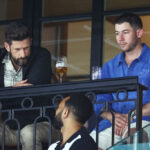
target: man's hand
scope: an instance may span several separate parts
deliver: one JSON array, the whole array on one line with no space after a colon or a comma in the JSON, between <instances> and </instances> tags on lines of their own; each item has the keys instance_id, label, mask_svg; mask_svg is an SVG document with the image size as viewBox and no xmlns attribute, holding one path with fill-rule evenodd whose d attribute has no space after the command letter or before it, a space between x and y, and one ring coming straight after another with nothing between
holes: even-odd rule
<instances>
[{"instance_id":1,"label":"man's hand","mask_svg":"<svg viewBox=\"0 0 150 150\"><path fill-rule=\"evenodd\" d=\"M123 114L112 112L114 113L115 121L114 128L115 126L114 130L115 134L119 136L122 136L124 132L127 128L128 124L128 115L127 114ZM104 112L102 115L102 117L108 120L112 123L112 114L109 112Z\"/></svg>"},{"instance_id":2,"label":"man's hand","mask_svg":"<svg viewBox=\"0 0 150 150\"><path fill-rule=\"evenodd\" d=\"M127 129L128 123L128 116L125 114L114 113L115 119L115 130L114 131L116 135L121 136L122 136L126 129Z\"/></svg>"},{"instance_id":3,"label":"man's hand","mask_svg":"<svg viewBox=\"0 0 150 150\"><path fill-rule=\"evenodd\" d=\"M20 81L13 85L13 87L28 86L31 86L33 84L27 83L27 79L25 80Z\"/></svg>"},{"instance_id":4,"label":"man's hand","mask_svg":"<svg viewBox=\"0 0 150 150\"><path fill-rule=\"evenodd\" d=\"M121 128L127 125L128 125L128 116L126 114L114 113L115 119L115 125Z\"/></svg>"}]
</instances>

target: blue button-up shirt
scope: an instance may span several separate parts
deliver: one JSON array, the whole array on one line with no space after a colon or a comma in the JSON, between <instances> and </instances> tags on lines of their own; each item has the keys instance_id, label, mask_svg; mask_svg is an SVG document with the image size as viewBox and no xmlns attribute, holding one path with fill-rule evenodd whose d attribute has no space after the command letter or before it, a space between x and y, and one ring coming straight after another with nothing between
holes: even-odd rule
<instances>
[{"instance_id":1,"label":"blue button-up shirt","mask_svg":"<svg viewBox=\"0 0 150 150\"><path fill-rule=\"evenodd\" d=\"M143 44L143 49L140 56L133 61L128 68L124 58L124 52L121 53L115 57L111 60L104 64L103 68L102 69L102 79L107 78L113 78L131 76L138 76L139 82L140 83L145 86L148 87L148 90L143 91L143 104L146 104L150 102L150 48L145 44ZM134 101L130 102L114 103L110 106L114 112L117 112L123 114L127 114L129 110L134 109L135 107L135 103ZM116 94L114 93L110 94L97 95L97 102L106 101L116 100ZM99 124L99 129L100 131L111 126L111 124L109 120L103 119ZM94 106L96 114L98 114L100 111L102 107L102 104L95 104L95 106ZM137 97L136 92L128 92L128 99L133 99ZM125 93L120 93L119 96L119 100L124 99L125 95ZM150 116L143 116L143 118L141 119L145 120L150 121Z\"/></svg>"}]
</instances>

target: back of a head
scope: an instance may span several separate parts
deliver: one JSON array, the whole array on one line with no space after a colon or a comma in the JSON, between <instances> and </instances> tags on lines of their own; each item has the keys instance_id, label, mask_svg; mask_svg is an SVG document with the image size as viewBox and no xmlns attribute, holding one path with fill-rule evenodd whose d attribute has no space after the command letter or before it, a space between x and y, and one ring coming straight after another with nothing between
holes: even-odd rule
<instances>
[{"instance_id":1,"label":"back of a head","mask_svg":"<svg viewBox=\"0 0 150 150\"><path fill-rule=\"evenodd\" d=\"M125 13L123 14L116 19L115 24L121 24L125 22L129 23L131 26L132 27L136 30L138 29L142 29L143 27L142 21L140 17L138 15L131 13Z\"/></svg>"},{"instance_id":2,"label":"back of a head","mask_svg":"<svg viewBox=\"0 0 150 150\"><path fill-rule=\"evenodd\" d=\"M5 41L9 44L11 45L12 41L21 41L27 38L31 38L31 32L30 32L28 27L23 23L19 22L13 22L9 24L6 29L5 34Z\"/></svg>"},{"instance_id":3,"label":"back of a head","mask_svg":"<svg viewBox=\"0 0 150 150\"><path fill-rule=\"evenodd\" d=\"M70 99L66 101L65 105L71 112L75 118L76 121L82 124L84 124L89 118L92 115L93 111L93 107L92 103L89 98L88 99L85 95L76 93L74 94L70 94L69 97L70 95Z\"/></svg>"}]
</instances>

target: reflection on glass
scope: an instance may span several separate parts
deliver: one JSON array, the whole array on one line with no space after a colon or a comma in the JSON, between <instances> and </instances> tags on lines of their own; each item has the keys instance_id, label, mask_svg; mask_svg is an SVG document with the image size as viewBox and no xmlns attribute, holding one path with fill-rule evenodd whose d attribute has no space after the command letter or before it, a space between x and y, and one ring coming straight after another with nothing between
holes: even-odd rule
<instances>
[{"instance_id":1,"label":"reflection on glass","mask_svg":"<svg viewBox=\"0 0 150 150\"><path fill-rule=\"evenodd\" d=\"M0 20L16 19L22 18L23 6L23 0L0 0Z\"/></svg>"},{"instance_id":2,"label":"reflection on glass","mask_svg":"<svg viewBox=\"0 0 150 150\"><path fill-rule=\"evenodd\" d=\"M5 27L7 26L0 26L0 48L4 47L4 41L5 39L4 34L5 36L4 31L5 33Z\"/></svg>"},{"instance_id":3,"label":"reflection on glass","mask_svg":"<svg viewBox=\"0 0 150 150\"><path fill-rule=\"evenodd\" d=\"M105 31L104 29L103 47L104 48L103 51L103 64L105 63L114 57L121 52L120 48L116 42L114 24L116 17L117 16L113 17L115 16L111 17L113 16L107 16L109 17L105 17L104 22Z\"/></svg>"},{"instance_id":4,"label":"reflection on glass","mask_svg":"<svg viewBox=\"0 0 150 150\"><path fill-rule=\"evenodd\" d=\"M119 10L123 9L136 8L146 7L150 7L150 1L148 0L133 0L135 1L129 0L115 0L115 2L114 4L114 0L105 0L105 10L114 10L119 9Z\"/></svg>"},{"instance_id":5,"label":"reflection on glass","mask_svg":"<svg viewBox=\"0 0 150 150\"><path fill-rule=\"evenodd\" d=\"M68 15L75 14L90 13L92 9L92 0L73 0L75 1L67 0L45 0L41 1L43 2L43 12L42 16L44 17L53 16Z\"/></svg>"},{"instance_id":6,"label":"reflection on glass","mask_svg":"<svg viewBox=\"0 0 150 150\"><path fill-rule=\"evenodd\" d=\"M126 138L114 145L113 147L109 148L109 150L138 150L136 149L143 150L149 150L150 148L150 124L146 126L140 130ZM140 143L139 141L140 138Z\"/></svg>"},{"instance_id":7,"label":"reflection on glass","mask_svg":"<svg viewBox=\"0 0 150 150\"><path fill-rule=\"evenodd\" d=\"M84 80L85 80L89 79L90 75L90 63L91 33L91 21L77 21L73 22L55 23L47 23L43 24L42 33L42 47L44 47L48 49L51 53L52 57L52 66L54 74L55 74L56 70L55 69L55 64L58 56L66 56L67 58L68 67L67 72L67 80L71 81Z\"/></svg>"}]
</instances>

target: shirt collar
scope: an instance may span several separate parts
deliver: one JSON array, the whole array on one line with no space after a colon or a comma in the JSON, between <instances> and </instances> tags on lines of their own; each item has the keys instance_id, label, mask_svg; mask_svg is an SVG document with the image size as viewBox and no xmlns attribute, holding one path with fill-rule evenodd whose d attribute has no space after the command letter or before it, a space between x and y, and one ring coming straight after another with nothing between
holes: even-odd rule
<instances>
[{"instance_id":1,"label":"shirt collar","mask_svg":"<svg viewBox=\"0 0 150 150\"><path fill-rule=\"evenodd\" d=\"M120 65L120 64L125 62L124 56L124 52L123 52L119 54L118 61L118 65Z\"/></svg>"},{"instance_id":2,"label":"shirt collar","mask_svg":"<svg viewBox=\"0 0 150 150\"><path fill-rule=\"evenodd\" d=\"M4 64L9 62L10 58L8 54L7 53L3 59L2 63L4 63Z\"/></svg>"},{"instance_id":3,"label":"shirt collar","mask_svg":"<svg viewBox=\"0 0 150 150\"><path fill-rule=\"evenodd\" d=\"M13 66L11 67L12 69L13 70L16 72L19 72L22 68L23 67L18 67L20 68L16 71L13 65L11 61L10 56L8 53L4 58L2 62L2 63L7 64L12 64L8 66Z\"/></svg>"},{"instance_id":4,"label":"shirt collar","mask_svg":"<svg viewBox=\"0 0 150 150\"><path fill-rule=\"evenodd\" d=\"M141 61L145 61L146 59L146 55L147 57L146 53L149 48L146 44L142 44L143 46L143 47L142 51L140 55L137 59ZM118 61L118 66L120 63L124 63L125 61L124 56L124 52L123 52L119 54Z\"/></svg>"},{"instance_id":5,"label":"shirt collar","mask_svg":"<svg viewBox=\"0 0 150 150\"><path fill-rule=\"evenodd\" d=\"M64 148L65 144L68 143L69 143L77 137L78 135L83 133L84 131L84 133L87 132L85 128L86 127L81 127L78 131L71 136L63 145L61 148ZM62 141L62 140L61 138L59 145L60 147L60 145Z\"/></svg>"},{"instance_id":6,"label":"shirt collar","mask_svg":"<svg viewBox=\"0 0 150 150\"><path fill-rule=\"evenodd\" d=\"M143 44L143 48L141 53L138 59L142 61L146 61L147 59L148 58L149 59L147 56L150 56L145 54L148 52L149 48L146 44Z\"/></svg>"}]
</instances>

